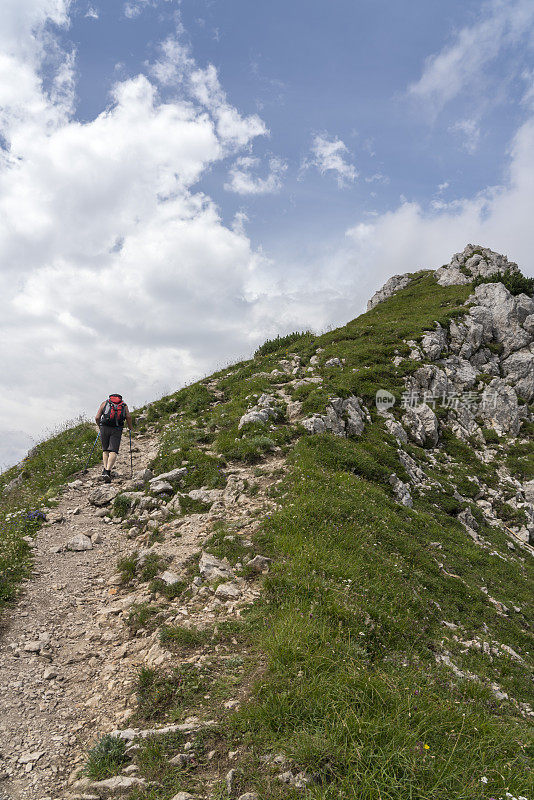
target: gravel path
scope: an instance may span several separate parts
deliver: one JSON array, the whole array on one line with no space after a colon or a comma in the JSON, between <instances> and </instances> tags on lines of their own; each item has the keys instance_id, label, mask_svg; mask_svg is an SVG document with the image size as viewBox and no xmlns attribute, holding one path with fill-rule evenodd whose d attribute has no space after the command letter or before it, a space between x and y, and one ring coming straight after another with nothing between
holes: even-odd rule
<instances>
[{"instance_id":1,"label":"gravel path","mask_svg":"<svg viewBox=\"0 0 534 800\"><path fill-rule=\"evenodd\" d=\"M0 641L0 800L43 800L58 797L72 772L84 757L86 746L102 732L118 725L128 714L125 704L126 689L131 683L136 662L134 650L137 642L129 643L123 625L108 625L109 609L118 590L108 582L115 570L117 559L124 551L133 549L126 539L126 531L118 525L105 523L88 501L89 491L99 484L100 467L94 467L82 479L82 486L65 490L56 510L66 518L64 522L46 525L39 530L34 551L34 575L27 583L23 597L16 607L4 617ZM155 442L138 436L134 456L134 471L143 468L154 456ZM93 549L81 552L57 551L75 534L97 535ZM121 486L129 476L129 453L124 448L114 484Z\"/></svg>"},{"instance_id":2,"label":"gravel path","mask_svg":"<svg viewBox=\"0 0 534 800\"><path fill-rule=\"evenodd\" d=\"M152 667L171 665L172 655L160 646L158 631L139 630L133 637L125 622L132 604L153 600L147 584L122 585L115 571L118 558L146 546L148 534L132 542L125 527L104 519L103 511L88 502L92 490L103 485L99 479L101 468L96 466L62 492L58 508L50 511L49 520L39 531L35 544L35 570L18 605L5 616L0 639L0 800L62 800L72 796L72 787L89 748L103 733L125 727L136 703L133 688L141 665ZM261 514L276 504L265 493L284 466L284 458L274 454L264 460L264 476L257 479L251 468L239 464L226 469L226 488L213 493L211 511L172 518L159 527L163 538L151 547L178 577L185 578L187 565L212 535L214 521L224 519L246 543L257 528ZM188 600L167 602L166 623L181 623L186 616L189 624L204 626L215 624L218 618L239 616L241 608L259 597L259 587L236 576L226 594L208 585L194 586ZM144 469L157 454L157 441L147 436L135 438L134 472ZM79 552L66 551L65 545L73 537L83 534L92 537L93 549ZM128 490L129 466L125 449L113 485ZM244 486L256 483L258 491L254 498L244 494Z\"/></svg>"}]
</instances>

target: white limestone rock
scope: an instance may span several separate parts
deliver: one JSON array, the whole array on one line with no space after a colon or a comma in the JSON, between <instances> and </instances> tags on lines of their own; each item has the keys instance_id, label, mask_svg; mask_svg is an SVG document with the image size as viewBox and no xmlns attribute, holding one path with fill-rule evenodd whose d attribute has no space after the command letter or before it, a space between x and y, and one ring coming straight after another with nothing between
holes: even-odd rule
<instances>
[{"instance_id":1,"label":"white limestone rock","mask_svg":"<svg viewBox=\"0 0 534 800\"><path fill-rule=\"evenodd\" d=\"M418 445L434 447L437 445L439 436L438 421L436 416L432 409L425 403L421 403L413 407L408 408L402 418L402 423L410 438Z\"/></svg>"},{"instance_id":2,"label":"white limestone rock","mask_svg":"<svg viewBox=\"0 0 534 800\"><path fill-rule=\"evenodd\" d=\"M209 581L224 578L222 579L232 578L234 574L232 567L226 559L218 559L210 553L203 551L200 558L199 565L199 569L202 576Z\"/></svg>"},{"instance_id":3,"label":"white limestone rock","mask_svg":"<svg viewBox=\"0 0 534 800\"><path fill-rule=\"evenodd\" d=\"M215 592L215 596L221 599L226 600L238 600L241 596L241 591L235 583L231 582L226 582L218 586Z\"/></svg>"},{"instance_id":4,"label":"white limestone rock","mask_svg":"<svg viewBox=\"0 0 534 800\"><path fill-rule=\"evenodd\" d=\"M88 499L90 504L99 507L105 506L109 503L118 495L120 490L112 486L102 486L93 490L89 495Z\"/></svg>"},{"instance_id":5,"label":"white limestone rock","mask_svg":"<svg viewBox=\"0 0 534 800\"><path fill-rule=\"evenodd\" d=\"M66 545L66 549L72 551L88 551L93 549L93 544L90 537L80 533L76 535L69 540Z\"/></svg>"},{"instance_id":6,"label":"white limestone rock","mask_svg":"<svg viewBox=\"0 0 534 800\"><path fill-rule=\"evenodd\" d=\"M392 487L398 503L410 508L413 506L413 502L408 485L402 482L395 473L392 473L389 478L389 482Z\"/></svg>"},{"instance_id":7,"label":"white limestone rock","mask_svg":"<svg viewBox=\"0 0 534 800\"><path fill-rule=\"evenodd\" d=\"M507 271L518 272L519 268L515 262L508 261L507 257L497 253L487 248L468 244L461 253L456 253L449 264L443 266L437 270L435 274L438 282L442 286L471 283L476 276L489 277L495 273Z\"/></svg>"},{"instance_id":8,"label":"white limestone rock","mask_svg":"<svg viewBox=\"0 0 534 800\"><path fill-rule=\"evenodd\" d=\"M150 490L156 494L171 494L175 491L170 481L164 480L156 479L150 482Z\"/></svg>"},{"instance_id":9,"label":"white limestone rock","mask_svg":"<svg viewBox=\"0 0 534 800\"><path fill-rule=\"evenodd\" d=\"M135 789L146 789L149 785L145 779L132 776L126 776L118 775L101 781L93 782L90 786L91 789L96 791L100 794L115 797L125 796L129 794Z\"/></svg>"},{"instance_id":10,"label":"white limestone rock","mask_svg":"<svg viewBox=\"0 0 534 800\"><path fill-rule=\"evenodd\" d=\"M426 331L423 336L421 342L421 348L426 356L433 361L439 358L447 346L447 334L440 324L436 323L436 331Z\"/></svg>"},{"instance_id":11,"label":"white limestone rock","mask_svg":"<svg viewBox=\"0 0 534 800\"><path fill-rule=\"evenodd\" d=\"M165 473L161 474L149 479L149 484L152 488L153 483L159 481L166 481L174 484L180 481L187 473L187 467L179 467Z\"/></svg>"},{"instance_id":12,"label":"white limestone rock","mask_svg":"<svg viewBox=\"0 0 534 800\"><path fill-rule=\"evenodd\" d=\"M373 308L378 304L386 300L398 291L406 287L414 276L409 273L392 276L370 299L367 304L367 312Z\"/></svg>"},{"instance_id":13,"label":"white limestone rock","mask_svg":"<svg viewBox=\"0 0 534 800\"><path fill-rule=\"evenodd\" d=\"M519 412L517 396L513 388L499 378L494 378L486 387L483 393L480 415L488 427L492 427L499 436L509 434L516 437L520 429L521 418Z\"/></svg>"}]
</instances>

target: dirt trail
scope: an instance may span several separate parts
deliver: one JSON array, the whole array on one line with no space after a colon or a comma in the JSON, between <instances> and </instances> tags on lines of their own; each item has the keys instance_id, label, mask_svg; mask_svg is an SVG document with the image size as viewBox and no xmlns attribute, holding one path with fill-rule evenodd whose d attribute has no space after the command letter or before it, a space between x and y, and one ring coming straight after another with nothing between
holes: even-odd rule
<instances>
[{"instance_id":1,"label":"dirt trail","mask_svg":"<svg viewBox=\"0 0 534 800\"><path fill-rule=\"evenodd\" d=\"M90 747L103 733L126 726L136 700L132 690L141 664L153 667L169 665L172 655L160 646L158 632L140 630L133 637L125 623L131 605L153 599L147 584L120 585L116 572L117 558L146 546L149 531L138 539L130 540L126 528L98 515L102 512L88 502L91 491L100 484L101 467L94 467L81 480L81 485L66 487L50 517L65 517L63 522L46 523L40 530L35 542L35 570L18 605L5 617L0 639L0 800L63 800L71 795L71 787ZM160 539L149 549L184 578L186 565L213 533L213 524L222 518L245 542L257 528L262 513L276 505L266 491L284 471L284 458L273 453L262 462L263 471L259 479L251 468L237 463L226 468L226 488L215 493L209 512L187 514L160 524ZM260 592L257 585L236 577L238 600L217 597L213 588L195 586L185 604L177 600L166 603L166 622L181 622L186 616L190 625L210 625L223 616L239 616L241 607L255 601ZM147 467L157 453L157 440L148 435L135 437L134 472ZM127 447L123 450L113 485L130 490ZM65 550L65 544L77 534L91 535L94 548L80 553ZM245 485L257 484L255 497L244 493Z\"/></svg>"},{"instance_id":2,"label":"dirt trail","mask_svg":"<svg viewBox=\"0 0 534 800\"><path fill-rule=\"evenodd\" d=\"M139 642L129 642L123 625L105 625L116 588L107 584L122 552L132 549L123 527L102 521L88 501L89 491L99 484L100 467L94 467L82 478L83 486L67 490L61 495L57 511L65 515L65 521L40 528L34 550L35 571L20 602L4 619L0 640L0 800L43 800L62 796L68 779L82 758L87 746L101 731L120 724L126 716L125 689L131 682L136 664L135 649ZM79 533L100 534L102 541L91 550L80 552L53 552ZM133 470L141 469L154 457L155 442L147 437L136 437ZM114 484L121 486L129 476L129 454L124 446L117 467Z\"/></svg>"}]
</instances>

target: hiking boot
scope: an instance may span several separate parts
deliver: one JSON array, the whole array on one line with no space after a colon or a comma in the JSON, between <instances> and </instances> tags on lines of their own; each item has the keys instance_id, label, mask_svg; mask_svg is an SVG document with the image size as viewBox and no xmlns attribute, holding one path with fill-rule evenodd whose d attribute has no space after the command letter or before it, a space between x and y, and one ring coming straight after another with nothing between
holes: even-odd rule
<instances>
[{"instance_id":1,"label":"hiking boot","mask_svg":"<svg viewBox=\"0 0 534 800\"><path fill-rule=\"evenodd\" d=\"M110 470L103 470L103 475L102 475L104 483L111 483L111 474Z\"/></svg>"}]
</instances>

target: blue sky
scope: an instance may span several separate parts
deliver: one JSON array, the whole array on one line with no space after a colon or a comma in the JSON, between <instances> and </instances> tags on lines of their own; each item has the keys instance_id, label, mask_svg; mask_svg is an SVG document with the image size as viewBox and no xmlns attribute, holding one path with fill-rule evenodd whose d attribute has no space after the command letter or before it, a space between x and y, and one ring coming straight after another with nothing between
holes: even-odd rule
<instances>
[{"instance_id":1,"label":"blue sky","mask_svg":"<svg viewBox=\"0 0 534 800\"><path fill-rule=\"evenodd\" d=\"M442 265L471 240L505 253L533 275L534 99L534 6L530 0L443 3L436 0L298 0L261 4L243 0L4 0L0 42L0 291L4 338L14 343L2 357L1 432L10 445L0 463L13 460L19 443L76 413L91 413L107 392L110 372L132 404L139 404L250 353L264 338L299 328L323 330L360 314L373 291L393 274ZM21 411L19 395L31 398Z\"/></svg>"},{"instance_id":2,"label":"blue sky","mask_svg":"<svg viewBox=\"0 0 534 800\"><path fill-rule=\"evenodd\" d=\"M124 1L78 3L65 39L76 44L79 77L77 117L88 121L109 104L109 91L117 79L135 75L156 57L159 43L177 30L177 14L183 29L181 40L189 43L198 65L214 64L231 103L243 113L260 113L271 134L254 145L254 154L265 159L272 153L288 162L281 192L246 199L224 191L227 164L217 164L198 184L218 202L226 222L245 204L251 221L246 229L256 244L278 250L298 246L310 236L334 237L365 212L384 212L404 198L428 206L439 196L449 201L471 195L503 179L508 141L528 111L519 104L525 89L520 76L532 60L532 51L502 53L513 69L513 78L499 59L436 116L422 103L410 102L406 89L420 78L427 58L453 41L456 32L479 21L483 4L421 0L417 2L301 0L263 4L240 0L229 3L188 0L140 6L136 16L126 17ZM346 145L359 177L339 190L334 175L300 170L315 132L340 138ZM473 120L480 137L474 145L460 124ZM92 8L99 19L86 14Z\"/></svg>"}]
</instances>

